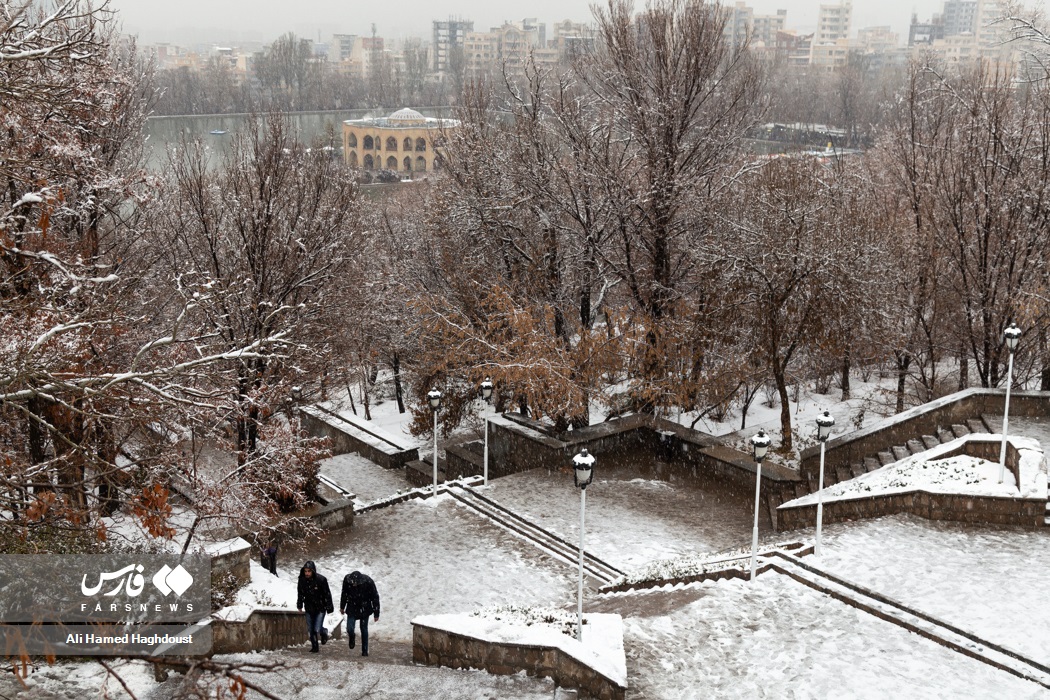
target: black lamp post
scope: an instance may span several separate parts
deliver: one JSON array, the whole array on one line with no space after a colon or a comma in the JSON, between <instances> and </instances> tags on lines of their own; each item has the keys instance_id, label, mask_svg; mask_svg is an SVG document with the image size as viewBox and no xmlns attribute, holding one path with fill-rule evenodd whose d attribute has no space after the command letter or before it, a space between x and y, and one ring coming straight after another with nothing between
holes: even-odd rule
<instances>
[{"instance_id":1,"label":"black lamp post","mask_svg":"<svg viewBox=\"0 0 1050 700\"><path fill-rule=\"evenodd\" d=\"M818 431L818 439L820 443L820 459L816 529L815 554L819 557L821 553L822 511L822 499L824 483L825 447L835 421L826 409L816 420Z\"/></svg>"},{"instance_id":2,"label":"black lamp post","mask_svg":"<svg viewBox=\"0 0 1050 700\"><path fill-rule=\"evenodd\" d=\"M761 465L771 441L761 429L751 440L756 467L756 489L754 522L752 544L752 552L750 564L750 579L754 580L756 565L756 556L758 541L758 533L759 529L758 522L760 503L761 469Z\"/></svg>"},{"instance_id":3,"label":"black lamp post","mask_svg":"<svg viewBox=\"0 0 1050 700\"><path fill-rule=\"evenodd\" d=\"M484 442L483 465L483 482L486 487L488 483L488 472L489 454L488 443L489 423L487 415L484 420ZM493 384L490 378L486 377L480 385L481 393L487 404L489 402L493 392Z\"/></svg>"},{"instance_id":4,"label":"black lamp post","mask_svg":"<svg viewBox=\"0 0 1050 700\"><path fill-rule=\"evenodd\" d=\"M1012 369L1014 354L1022 333L1021 329L1011 322L1010 326L1004 330L1003 334L1005 343L1009 352L1008 373L1006 389L1000 458L1000 468L999 483L1002 483L1004 479L1009 407L1012 381Z\"/></svg>"},{"instance_id":5,"label":"black lamp post","mask_svg":"<svg viewBox=\"0 0 1050 700\"><path fill-rule=\"evenodd\" d=\"M578 589L578 610L577 639L582 642L582 610L583 588L584 535L586 488L592 482L596 458L585 448L572 458L574 473L574 485L580 489L581 499L580 522L579 570Z\"/></svg>"},{"instance_id":6,"label":"black lamp post","mask_svg":"<svg viewBox=\"0 0 1050 700\"><path fill-rule=\"evenodd\" d=\"M438 432L437 419L443 396L441 392L435 387L427 395L428 401L433 413L434 439L433 470L433 490L435 495L437 494L438 474Z\"/></svg>"}]
</instances>

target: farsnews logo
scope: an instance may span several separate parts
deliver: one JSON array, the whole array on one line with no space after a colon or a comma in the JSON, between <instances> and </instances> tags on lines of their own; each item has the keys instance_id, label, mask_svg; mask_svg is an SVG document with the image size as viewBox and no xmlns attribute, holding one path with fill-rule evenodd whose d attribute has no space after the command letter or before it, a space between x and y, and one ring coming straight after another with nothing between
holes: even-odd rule
<instances>
[{"instance_id":1,"label":"farsnews logo","mask_svg":"<svg viewBox=\"0 0 1050 700\"><path fill-rule=\"evenodd\" d=\"M115 571L100 573L97 584L93 586L88 586L88 574L84 574L81 584L81 593L86 596L96 596L108 582L117 581L115 586L101 595L109 597L116 596L123 588L128 597L137 597L142 593L145 586L143 574L144 567L140 564L132 564ZM166 563L152 576L152 583L165 597L173 593L179 597L193 584L193 576L180 564L173 570Z\"/></svg>"}]
</instances>

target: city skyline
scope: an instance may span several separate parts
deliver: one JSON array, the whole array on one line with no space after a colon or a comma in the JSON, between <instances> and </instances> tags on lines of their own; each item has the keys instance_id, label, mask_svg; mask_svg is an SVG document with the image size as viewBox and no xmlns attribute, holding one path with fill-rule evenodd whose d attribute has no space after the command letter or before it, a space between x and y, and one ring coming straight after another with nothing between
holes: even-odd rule
<instances>
[{"instance_id":1,"label":"city skyline","mask_svg":"<svg viewBox=\"0 0 1050 700\"><path fill-rule=\"evenodd\" d=\"M111 0L110 7L116 11L124 32L138 36L143 43L269 42L289 31L304 37L325 42L335 33L368 35L375 23L377 34L391 40L412 37L430 38L432 21L455 17L473 21L478 32L503 23L529 17L549 25L561 20L590 21L592 3L587 0L534 0L518 3L471 0L448 0L440 5L419 0L406 0L395 5L370 5L364 11L348 9L347 5L333 0L303 0L293 5L275 0L231 0L218 4L201 0L185 0L177 4L159 4L152 0ZM909 22L913 11L922 20L941 10L944 0L885 0L878 4L854 2L851 35L861 28L888 25L906 44ZM774 14L777 9L787 9L787 27L805 32L815 29L820 0L751 0L747 3L758 14ZM1047 10L1050 0L1040 0L1029 4Z\"/></svg>"}]
</instances>

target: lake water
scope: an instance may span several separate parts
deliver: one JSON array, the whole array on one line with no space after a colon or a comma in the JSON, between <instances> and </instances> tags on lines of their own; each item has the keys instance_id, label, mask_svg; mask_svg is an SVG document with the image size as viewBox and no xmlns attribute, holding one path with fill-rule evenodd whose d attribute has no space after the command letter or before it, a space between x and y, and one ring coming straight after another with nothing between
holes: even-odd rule
<instances>
[{"instance_id":1,"label":"lake water","mask_svg":"<svg viewBox=\"0 0 1050 700\"><path fill-rule=\"evenodd\" d=\"M187 115L150 117L146 125L148 156L148 166L152 169L161 169L166 162L166 153L169 146L177 145L182 138L203 140L216 155L220 154L238 131L244 130L247 114L227 115ZM387 108L376 109L286 113L291 125L299 134L299 140L307 144L334 139L329 145L340 148L342 138L342 122L346 120L387 115L397 110ZM446 108L418 108L423 115L433 117L448 117L450 110ZM226 133L213 135L213 131Z\"/></svg>"},{"instance_id":2,"label":"lake water","mask_svg":"<svg viewBox=\"0 0 1050 700\"><path fill-rule=\"evenodd\" d=\"M211 149L216 159L237 132L243 129L247 114L227 115L197 115L159 116L148 119L146 126L149 168L160 170L166 164L166 152L169 146L177 145L182 137L190 139L201 138ZM396 110L387 108L376 109L286 113L292 125L300 134L300 141L307 144L330 141L322 144L340 148L342 136L341 123L346 120L388 115ZM800 150L801 146L772 141L748 140L748 146L753 152L763 154ZM452 109L445 107L419 108L419 112L429 117L449 117ZM212 131L225 132L213 135Z\"/></svg>"}]
</instances>

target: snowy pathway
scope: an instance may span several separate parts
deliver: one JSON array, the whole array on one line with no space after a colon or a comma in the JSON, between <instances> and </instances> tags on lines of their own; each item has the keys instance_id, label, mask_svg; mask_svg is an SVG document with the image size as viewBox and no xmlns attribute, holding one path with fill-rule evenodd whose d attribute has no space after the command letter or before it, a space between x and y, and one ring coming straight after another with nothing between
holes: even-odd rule
<instances>
[{"instance_id":1,"label":"snowy pathway","mask_svg":"<svg viewBox=\"0 0 1050 700\"><path fill-rule=\"evenodd\" d=\"M932 522L911 516L895 516L876 520L830 526L825 532L824 568L1045 664L1050 664L1050 609L1047 605L1047 573L1050 569L1050 529L1028 531L1012 528L975 528L949 523Z\"/></svg>"},{"instance_id":2,"label":"snowy pathway","mask_svg":"<svg viewBox=\"0 0 1050 700\"><path fill-rule=\"evenodd\" d=\"M760 575L754 584L733 580L695 585L686 589L607 597L602 603L603 611L624 614L630 685L627 698L637 700L689 700L705 698L818 698L903 699L1008 697L1015 700L1047 698L1050 691L962 655L810 589L785 576L771 572Z\"/></svg>"},{"instance_id":3,"label":"snowy pathway","mask_svg":"<svg viewBox=\"0 0 1050 700\"><path fill-rule=\"evenodd\" d=\"M703 488L690 483L639 478L636 471L621 467L609 468L599 465L594 482L587 490L585 543L587 551L626 571L656 560L670 559L691 554L721 551L749 543L752 525L751 496L729 493L721 488ZM578 541L580 497L569 473L538 469L494 480L480 492L572 543ZM763 534L771 533L764 516L760 525Z\"/></svg>"}]
</instances>

